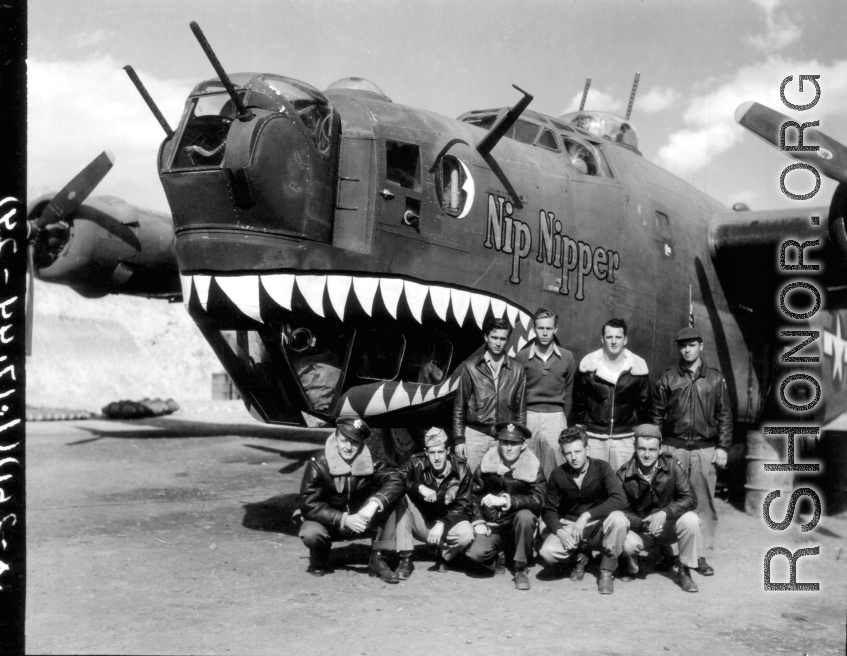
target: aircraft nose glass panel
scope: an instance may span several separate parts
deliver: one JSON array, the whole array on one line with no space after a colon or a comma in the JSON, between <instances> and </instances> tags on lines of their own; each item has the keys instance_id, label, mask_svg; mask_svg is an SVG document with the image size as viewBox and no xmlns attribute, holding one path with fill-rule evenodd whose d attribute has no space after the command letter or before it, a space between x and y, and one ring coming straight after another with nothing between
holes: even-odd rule
<instances>
[{"instance_id":1,"label":"aircraft nose glass panel","mask_svg":"<svg viewBox=\"0 0 847 656\"><path fill-rule=\"evenodd\" d=\"M263 81L275 92L284 97L289 101L309 132L318 151L323 154L327 154L330 150L332 138L331 131L332 123L331 118L332 110L327 98L319 91L293 79L277 77L264 76Z\"/></svg>"},{"instance_id":2,"label":"aircraft nose glass panel","mask_svg":"<svg viewBox=\"0 0 847 656\"><path fill-rule=\"evenodd\" d=\"M175 151L172 169L219 167L223 160L226 138L230 125L236 114L235 105L226 93L203 96L194 100L178 147Z\"/></svg>"}]
</instances>

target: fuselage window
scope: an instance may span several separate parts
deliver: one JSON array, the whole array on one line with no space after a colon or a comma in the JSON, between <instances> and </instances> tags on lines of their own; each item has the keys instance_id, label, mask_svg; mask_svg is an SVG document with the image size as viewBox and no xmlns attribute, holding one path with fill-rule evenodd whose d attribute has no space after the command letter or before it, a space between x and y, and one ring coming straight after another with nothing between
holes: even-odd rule
<instances>
[{"instance_id":1,"label":"fuselage window","mask_svg":"<svg viewBox=\"0 0 847 656\"><path fill-rule=\"evenodd\" d=\"M447 156L442 159L441 166L437 169L436 180L438 199L443 210L449 214L457 216L463 211L467 198L467 193L464 188L467 176L459 161L455 157Z\"/></svg>"},{"instance_id":2,"label":"fuselage window","mask_svg":"<svg viewBox=\"0 0 847 656\"><path fill-rule=\"evenodd\" d=\"M559 151L559 147L557 143L556 139L552 131L548 129L544 129L538 141L537 145L555 151Z\"/></svg>"},{"instance_id":3,"label":"fuselage window","mask_svg":"<svg viewBox=\"0 0 847 656\"><path fill-rule=\"evenodd\" d=\"M435 336L421 335L409 343L407 362L401 376L402 380L414 383L437 385L443 381L450 365L453 348L449 341Z\"/></svg>"},{"instance_id":4,"label":"fuselage window","mask_svg":"<svg viewBox=\"0 0 847 656\"><path fill-rule=\"evenodd\" d=\"M669 219L668 215L660 211L656 211L656 226L657 230L661 236L668 238L671 236L670 231Z\"/></svg>"},{"instance_id":5,"label":"fuselage window","mask_svg":"<svg viewBox=\"0 0 847 656\"><path fill-rule=\"evenodd\" d=\"M421 185L421 168L419 147L414 144L408 144L392 141L386 141L386 177L388 181L395 183L406 189L420 191Z\"/></svg>"},{"instance_id":6,"label":"fuselage window","mask_svg":"<svg viewBox=\"0 0 847 656\"><path fill-rule=\"evenodd\" d=\"M405 339L403 335L374 329L365 329L356 331L354 347L352 369L354 375L361 379L384 380L394 380L399 372L405 349Z\"/></svg>"}]
</instances>

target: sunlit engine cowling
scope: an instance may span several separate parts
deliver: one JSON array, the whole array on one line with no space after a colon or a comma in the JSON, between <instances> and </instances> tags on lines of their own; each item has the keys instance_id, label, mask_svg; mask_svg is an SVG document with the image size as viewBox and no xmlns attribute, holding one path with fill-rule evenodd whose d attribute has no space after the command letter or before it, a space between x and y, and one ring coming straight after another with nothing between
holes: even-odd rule
<instances>
[{"instance_id":1,"label":"sunlit engine cowling","mask_svg":"<svg viewBox=\"0 0 847 656\"><path fill-rule=\"evenodd\" d=\"M34 275L43 281L68 285L85 297L100 297L110 293L121 293L154 297L177 297L181 292L173 245L173 228L169 217L135 207L113 197L90 198L63 221L51 224L39 232L34 243ZM28 206L28 220L36 220L52 198L52 194L37 199Z\"/></svg>"},{"instance_id":2,"label":"sunlit engine cowling","mask_svg":"<svg viewBox=\"0 0 847 656\"><path fill-rule=\"evenodd\" d=\"M161 177L174 217L178 261L182 272L213 269L220 271L282 267L289 263L279 261L279 240L304 239L328 243L332 237L337 149L341 121L324 95L313 87L289 78L264 74L235 74L231 78L250 115L245 121L237 117L234 104L218 80L201 83L191 93L183 119L172 141L163 147L160 155Z\"/></svg>"}]
</instances>

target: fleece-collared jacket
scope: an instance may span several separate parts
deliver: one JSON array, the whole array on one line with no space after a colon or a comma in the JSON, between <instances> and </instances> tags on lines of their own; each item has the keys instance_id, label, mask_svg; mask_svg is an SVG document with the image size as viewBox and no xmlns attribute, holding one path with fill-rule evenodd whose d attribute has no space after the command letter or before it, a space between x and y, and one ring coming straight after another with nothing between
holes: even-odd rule
<instances>
[{"instance_id":1,"label":"fleece-collared jacket","mask_svg":"<svg viewBox=\"0 0 847 656\"><path fill-rule=\"evenodd\" d=\"M644 359L625 349L622 354L624 366L615 383L611 382L614 377L605 366L602 348L586 355L580 362L574 386L574 422L586 425L588 431L596 435L613 436L632 432L634 426L651 421L651 392L647 365Z\"/></svg>"},{"instance_id":2,"label":"fleece-collared jacket","mask_svg":"<svg viewBox=\"0 0 847 656\"><path fill-rule=\"evenodd\" d=\"M649 482L639 475L637 455L633 455L632 459L618 470L617 475L622 484L629 506L624 512L634 530L640 530L641 520L652 514L661 511L665 512L667 521L676 521L686 512L694 510L697 504L696 494L686 473L673 456L666 454L660 454L657 461L655 473Z\"/></svg>"},{"instance_id":3,"label":"fleece-collared jacket","mask_svg":"<svg viewBox=\"0 0 847 656\"><path fill-rule=\"evenodd\" d=\"M543 508L547 485L543 470L538 459L529 449L525 449L512 467L508 466L503 460L498 447L493 447L486 452L473 477L474 523L485 521L489 526L500 527L511 524L514 516L519 510L527 509L538 516ZM506 497L508 504L504 507L492 508L481 505L482 499L489 494Z\"/></svg>"},{"instance_id":4,"label":"fleece-collared jacket","mask_svg":"<svg viewBox=\"0 0 847 656\"><path fill-rule=\"evenodd\" d=\"M366 445L350 464L339 455L334 433L328 439L323 453L310 459L306 465L300 491L300 506L303 519L341 528L345 514L357 512L371 498L375 499L382 509L389 507L401 497L405 490L404 480L397 470L380 460L374 461Z\"/></svg>"},{"instance_id":5,"label":"fleece-collared jacket","mask_svg":"<svg viewBox=\"0 0 847 656\"><path fill-rule=\"evenodd\" d=\"M457 523L470 520L473 511L472 490L472 475L465 459L453 454L449 457L450 472L438 484L432 467L425 453L416 453L399 467L400 474L404 477L407 495L427 522L443 521L446 532ZM418 490L421 485L435 491L437 495L436 502L425 501Z\"/></svg>"},{"instance_id":6,"label":"fleece-collared jacket","mask_svg":"<svg viewBox=\"0 0 847 656\"><path fill-rule=\"evenodd\" d=\"M716 446L728 451L732 442L732 418L727 385L721 372L706 365L702 359L698 370L692 374L681 360L676 366L666 369L659 378L655 386L652 422L659 426L666 444L681 448L692 447L696 448Z\"/></svg>"},{"instance_id":7,"label":"fleece-collared jacket","mask_svg":"<svg viewBox=\"0 0 847 656\"><path fill-rule=\"evenodd\" d=\"M524 367L509 356L504 356L496 383L490 369L484 358L485 350L470 357L463 363L460 381L454 401L453 414L453 437L456 444L465 444L465 430L467 426L479 431L493 436L495 424L509 420L526 425L526 380Z\"/></svg>"},{"instance_id":8,"label":"fleece-collared jacket","mask_svg":"<svg viewBox=\"0 0 847 656\"><path fill-rule=\"evenodd\" d=\"M623 511L627 505L626 496L619 480L611 466L608 462L589 457L587 470L579 486L575 482L573 470L566 464L557 467L552 471L548 480L544 511L542 515L545 524L552 530L559 527L559 519L575 520L584 512L590 512L590 521L606 519L611 512L618 510Z\"/></svg>"}]
</instances>

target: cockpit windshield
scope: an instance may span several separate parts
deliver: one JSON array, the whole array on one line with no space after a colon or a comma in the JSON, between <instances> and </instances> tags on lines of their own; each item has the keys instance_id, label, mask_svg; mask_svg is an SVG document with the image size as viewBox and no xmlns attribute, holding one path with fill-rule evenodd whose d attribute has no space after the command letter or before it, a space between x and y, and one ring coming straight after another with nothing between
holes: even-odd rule
<instances>
[{"instance_id":1,"label":"cockpit windshield","mask_svg":"<svg viewBox=\"0 0 847 656\"><path fill-rule=\"evenodd\" d=\"M559 117L560 120L570 123L596 136L638 149L638 137L637 132L632 124L623 118L610 113L593 111L584 111L565 114Z\"/></svg>"}]
</instances>

